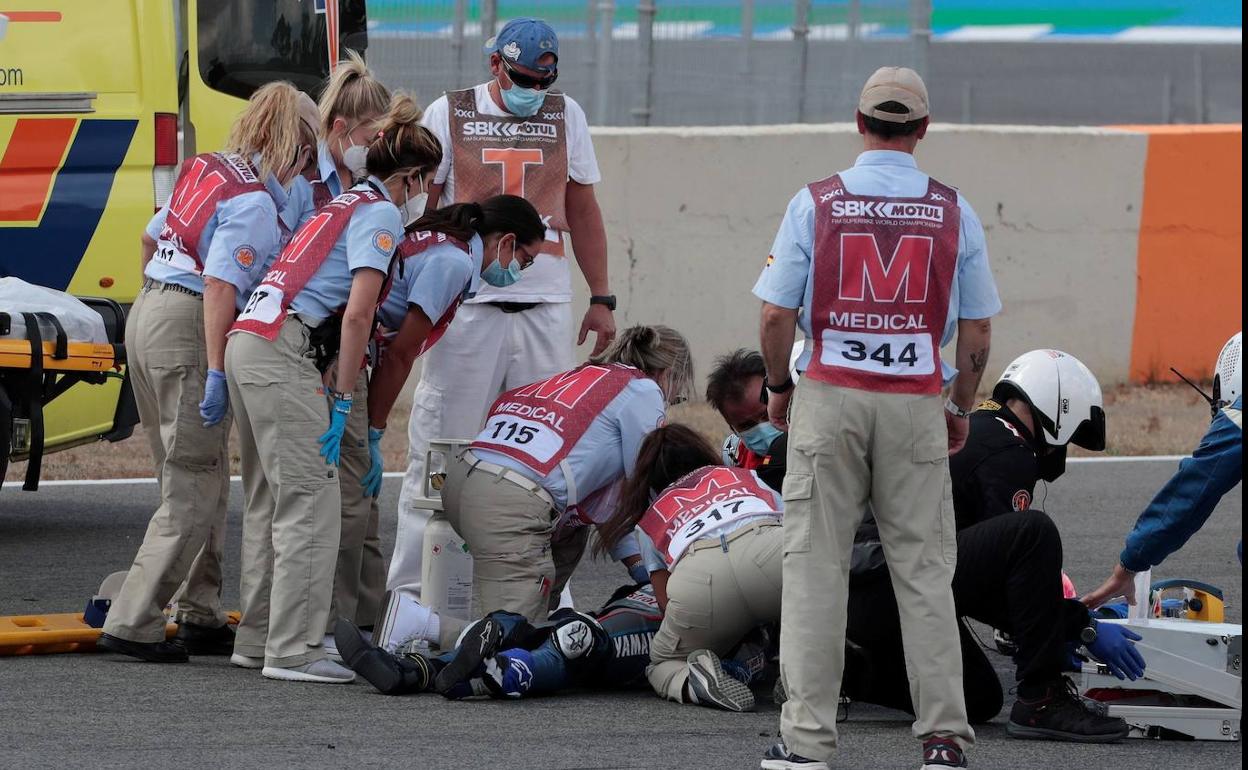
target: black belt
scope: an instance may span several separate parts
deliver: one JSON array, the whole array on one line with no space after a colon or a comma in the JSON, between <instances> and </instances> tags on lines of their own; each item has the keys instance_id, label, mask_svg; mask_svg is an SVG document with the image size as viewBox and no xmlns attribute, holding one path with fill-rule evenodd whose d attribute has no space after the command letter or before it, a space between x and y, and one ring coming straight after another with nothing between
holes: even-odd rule
<instances>
[{"instance_id":1,"label":"black belt","mask_svg":"<svg viewBox=\"0 0 1248 770\"><path fill-rule=\"evenodd\" d=\"M526 311L536 307L543 303L533 302L488 302L487 305L500 309L502 312L510 314Z\"/></svg>"},{"instance_id":2,"label":"black belt","mask_svg":"<svg viewBox=\"0 0 1248 770\"><path fill-rule=\"evenodd\" d=\"M204 298L201 293L177 284L170 283L166 283L150 278L145 278L143 285L143 290L149 290L170 291L185 294L200 299Z\"/></svg>"}]
</instances>

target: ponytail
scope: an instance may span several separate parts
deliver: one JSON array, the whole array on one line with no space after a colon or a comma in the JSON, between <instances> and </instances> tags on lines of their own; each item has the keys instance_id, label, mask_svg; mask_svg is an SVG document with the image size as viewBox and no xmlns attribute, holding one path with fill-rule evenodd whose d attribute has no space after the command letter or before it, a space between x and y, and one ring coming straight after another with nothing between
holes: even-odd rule
<instances>
[{"instance_id":1,"label":"ponytail","mask_svg":"<svg viewBox=\"0 0 1248 770\"><path fill-rule=\"evenodd\" d=\"M590 360L594 363L622 363L641 370L654 379L666 371L668 377L666 392L669 404L692 398L694 374L692 361L687 341L679 332L665 325L637 325L625 329L605 352Z\"/></svg>"},{"instance_id":2,"label":"ponytail","mask_svg":"<svg viewBox=\"0 0 1248 770\"><path fill-rule=\"evenodd\" d=\"M369 173L383 180L387 179L397 171L407 169L431 170L441 163L443 155L441 144L432 132L419 124L423 112L411 96L402 92L396 92L391 99L389 107L380 124L377 138L370 143L367 155L366 166Z\"/></svg>"},{"instance_id":3,"label":"ponytail","mask_svg":"<svg viewBox=\"0 0 1248 770\"><path fill-rule=\"evenodd\" d=\"M350 122L365 116L374 116L386 113L391 98L389 90L375 78L358 53L348 48L347 58L336 65L322 92L319 103L320 119L320 129L323 137L329 137L334 119L341 117Z\"/></svg>"},{"instance_id":4,"label":"ponytail","mask_svg":"<svg viewBox=\"0 0 1248 770\"><path fill-rule=\"evenodd\" d=\"M678 423L671 423L655 429L642 441L632 475L624 480L617 509L608 521L598 527L598 540L595 546L595 553L600 555L607 552L632 531L650 506L652 497L690 473L704 467L721 464L721 457L703 435L686 425Z\"/></svg>"},{"instance_id":5,"label":"ponytail","mask_svg":"<svg viewBox=\"0 0 1248 770\"><path fill-rule=\"evenodd\" d=\"M466 242L474 235L484 236L493 233L513 233L519 243L526 244L541 240L545 237L545 227L536 209L526 199L512 195L498 195L478 203L453 204L427 213L408 227L408 231L432 231L444 233Z\"/></svg>"},{"instance_id":6,"label":"ponytail","mask_svg":"<svg viewBox=\"0 0 1248 770\"><path fill-rule=\"evenodd\" d=\"M235 153L250 161L254 154L260 154L259 169L261 180L286 171L296 159L301 142L299 107L300 92L288 81L275 81L262 86L249 99L246 107L233 124L225 148L226 152Z\"/></svg>"}]
</instances>

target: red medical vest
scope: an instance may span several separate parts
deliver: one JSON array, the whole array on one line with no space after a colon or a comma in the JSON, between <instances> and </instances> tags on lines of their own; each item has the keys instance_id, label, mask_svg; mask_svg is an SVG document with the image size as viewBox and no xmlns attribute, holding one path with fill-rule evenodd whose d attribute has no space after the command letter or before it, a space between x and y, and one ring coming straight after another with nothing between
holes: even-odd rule
<instances>
[{"instance_id":1,"label":"red medical vest","mask_svg":"<svg viewBox=\"0 0 1248 770\"><path fill-rule=\"evenodd\" d=\"M548 379L506 392L491 407L484 429L471 444L472 448L485 449L507 455L544 477L562 462L603 409L633 381L645 377L640 370L621 364L598 365L587 364Z\"/></svg>"},{"instance_id":2,"label":"red medical vest","mask_svg":"<svg viewBox=\"0 0 1248 770\"><path fill-rule=\"evenodd\" d=\"M397 247L399 257L404 264L409 259L416 259L433 246L449 243L471 257L471 252L468 244L446 233L429 231L414 231L406 234ZM445 334L460 304L458 297L434 324L418 351L417 356L423 355ZM384 303L392 283L388 280L386 289L378 304Z\"/></svg>"},{"instance_id":3,"label":"red medical vest","mask_svg":"<svg viewBox=\"0 0 1248 770\"><path fill-rule=\"evenodd\" d=\"M219 203L245 193L266 190L255 169L248 161L236 154L208 153L188 158L182 165L169 205L168 213L159 238L170 245L159 247L152 258L187 272L202 275L204 264L198 250L204 229L215 213ZM253 255L253 260L262 256Z\"/></svg>"},{"instance_id":4,"label":"red medical vest","mask_svg":"<svg viewBox=\"0 0 1248 770\"><path fill-rule=\"evenodd\" d=\"M651 540L663 556L669 567L679 560L691 543L703 536L703 532L722 529L729 522L773 514L779 519L774 491L762 483L752 471L722 466L708 466L688 474L665 489L639 520L638 526Z\"/></svg>"},{"instance_id":5,"label":"red medical vest","mask_svg":"<svg viewBox=\"0 0 1248 770\"><path fill-rule=\"evenodd\" d=\"M941 390L940 344L946 322L957 262L960 216L955 190L930 178L926 193L921 198L890 198L852 195L837 175L808 185L816 205L810 318L815 348L805 375L834 385L878 392L933 394Z\"/></svg>"}]
</instances>

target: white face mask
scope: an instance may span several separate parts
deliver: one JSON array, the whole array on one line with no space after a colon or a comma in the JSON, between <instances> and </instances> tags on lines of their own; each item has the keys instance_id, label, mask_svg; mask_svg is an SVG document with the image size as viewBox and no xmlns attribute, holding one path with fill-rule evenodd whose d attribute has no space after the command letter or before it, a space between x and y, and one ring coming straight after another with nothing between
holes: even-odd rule
<instances>
[{"instance_id":1,"label":"white face mask","mask_svg":"<svg viewBox=\"0 0 1248 770\"><path fill-rule=\"evenodd\" d=\"M425 210L428 198L428 194L424 189L423 176L421 181L422 191L415 196L408 196L405 186L405 202L400 208L400 212L404 226L407 226L421 217Z\"/></svg>"},{"instance_id":2,"label":"white face mask","mask_svg":"<svg viewBox=\"0 0 1248 770\"><path fill-rule=\"evenodd\" d=\"M367 164L368 146L356 144L352 139L349 131L344 135L351 146L341 151L341 138L339 142L343 164L350 172L355 180L367 177Z\"/></svg>"}]
</instances>

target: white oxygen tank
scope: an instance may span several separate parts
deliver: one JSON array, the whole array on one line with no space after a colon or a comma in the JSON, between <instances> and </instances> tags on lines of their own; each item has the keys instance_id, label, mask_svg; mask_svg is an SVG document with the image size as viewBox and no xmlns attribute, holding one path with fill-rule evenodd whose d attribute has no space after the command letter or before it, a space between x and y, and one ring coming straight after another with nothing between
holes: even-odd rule
<instances>
[{"instance_id":1,"label":"white oxygen tank","mask_svg":"<svg viewBox=\"0 0 1248 770\"><path fill-rule=\"evenodd\" d=\"M473 561L464 541L440 513L435 513L426 526L424 534L422 566L421 603L435 612L462 619L472 619Z\"/></svg>"}]
</instances>

